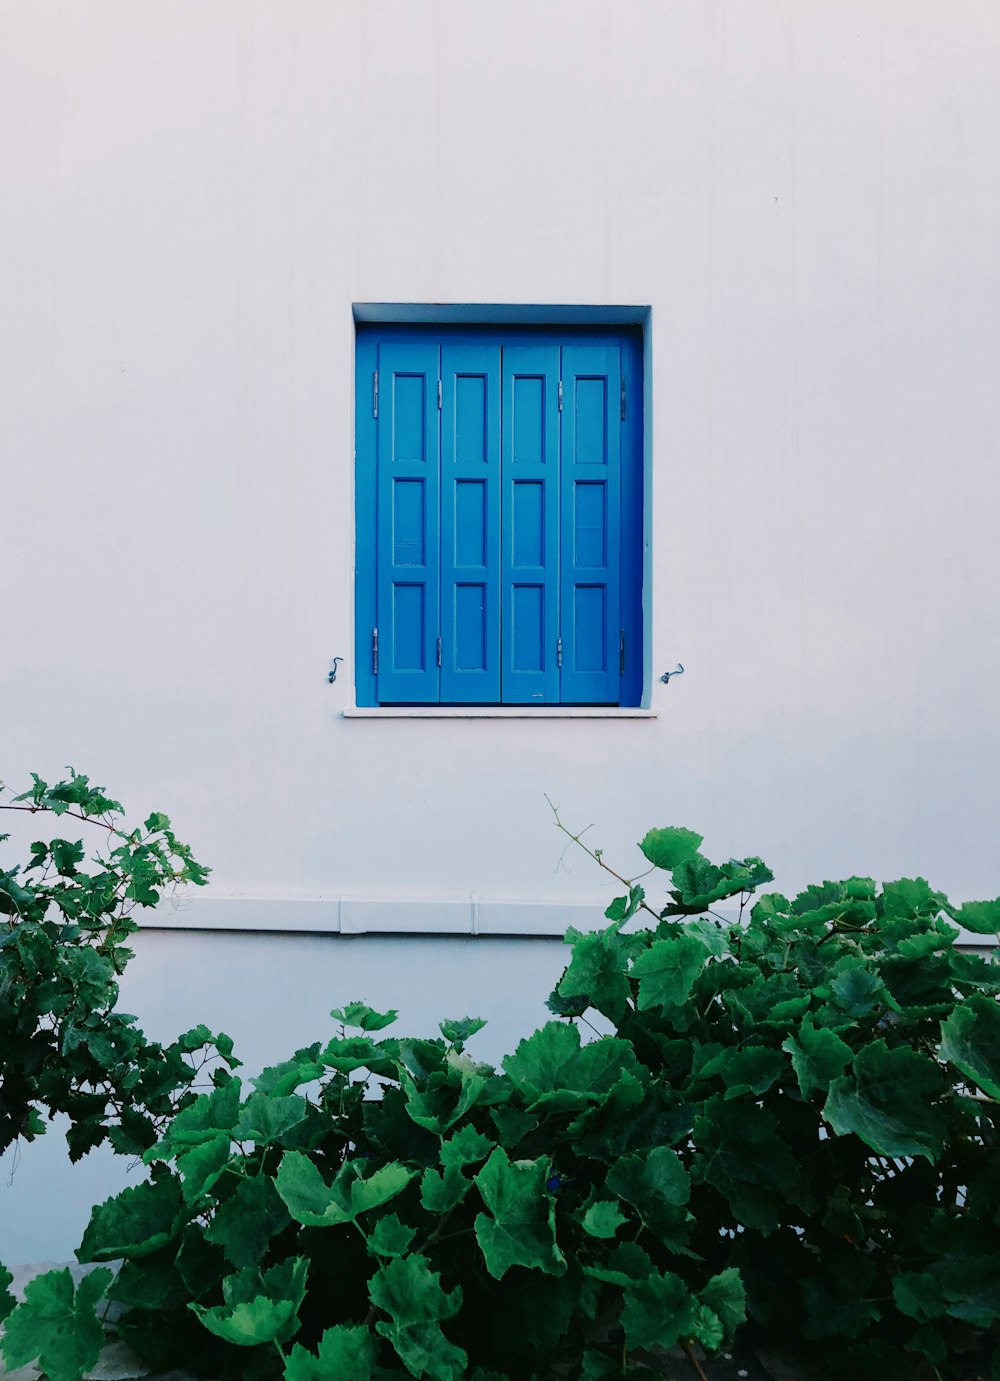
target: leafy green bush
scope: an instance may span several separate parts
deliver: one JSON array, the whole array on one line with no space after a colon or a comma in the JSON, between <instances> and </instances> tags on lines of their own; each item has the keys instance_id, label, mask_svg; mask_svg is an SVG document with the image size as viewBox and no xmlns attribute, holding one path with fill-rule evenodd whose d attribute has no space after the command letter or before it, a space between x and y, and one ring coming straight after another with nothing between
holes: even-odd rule
<instances>
[{"instance_id":1,"label":"leafy green bush","mask_svg":"<svg viewBox=\"0 0 1000 1381\"><path fill-rule=\"evenodd\" d=\"M661 1376L664 1347L717 1349L748 1316L745 1336L812 1348L835 1376L968 1378L969 1348L985 1349L1000 1320L1000 1156L1000 964L955 949L955 921L981 934L1000 928L1000 901L953 907L923 881L822 883L793 899L764 894L743 924L745 903L772 875L758 858L711 865L690 830L652 830L640 846L652 864L671 873L668 903L654 909L636 882L609 907L607 930L569 936L571 959L549 1002L555 1016L493 1070L465 1051L481 1021L442 1021L440 1040L381 1035L396 1017L356 1002L333 1012L341 1031L264 1071L247 1091L222 1068L213 1087L179 1111L144 1154L152 1178L95 1208L78 1255L82 1261L125 1261L108 1294L125 1308L120 1331L155 1367L196 1366L210 1376L355 1381L408 1374L437 1381ZM36 1356L55 1333L67 1340L52 1381L76 1381L94 1349L91 1300L54 1272L12 1313L3 1351L12 1366ZM589 1014L599 1013L615 1034L580 1039ZM717 902L739 898L739 922L717 915Z\"/></svg>"},{"instance_id":2,"label":"leafy green bush","mask_svg":"<svg viewBox=\"0 0 1000 1381\"><path fill-rule=\"evenodd\" d=\"M191 1097L190 1087L205 1061L220 1056L232 1066L232 1043L200 1026L167 1047L147 1041L131 1016L116 1011L119 978L132 954L125 941L138 928L132 912L157 904L166 890L184 882L203 886L208 872L175 837L165 814L152 813L141 828L121 828L122 806L70 768L70 778L51 786L33 773L33 787L16 797L0 785L0 810L84 822L109 843L108 851L87 861L84 841L61 838L31 844L28 863L0 871L0 1154L20 1137L30 1141L45 1130L43 1112L69 1115L68 1143L73 1160L108 1138L118 1153L139 1154L156 1141L158 1127Z\"/></svg>"}]
</instances>

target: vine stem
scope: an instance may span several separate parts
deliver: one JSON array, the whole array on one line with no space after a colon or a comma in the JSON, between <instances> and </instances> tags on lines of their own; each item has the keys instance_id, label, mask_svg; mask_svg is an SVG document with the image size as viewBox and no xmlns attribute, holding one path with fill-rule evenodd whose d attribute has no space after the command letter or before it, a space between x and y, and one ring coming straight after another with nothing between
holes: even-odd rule
<instances>
[{"instance_id":1,"label":"vine stem","mask_svg":"<svg viewBox=\"0 0 1000 1381\"><path fill-rule=\"evenodd\" d=\"M618 873L605 862L599 850L593 850L581 840L581 833L575 834L562 822L559 811L547 794L543 793L548 804L553 813L555 826L578 846L603 869L630 890L633 885L633 881ZM659 913L643 900L639 907L654 917L657 921L661 920Z\"/></svg>"},{"instance_id":2,"label":"vine stem","mask_svg":"<svg viewBox=\"0 0 1000 1381\"><path fill-rule=\"evenodd\" d=\"M682 1346L686 1354L700 1381L709 1381L692 1347L690 1340L686 1339L682 1341Z\"/></svg>"},{"instance_id":3,"label":"vine stem","mask_svg":"<svg viewBox=\"0 0 1000 1381\"><path fill-rule=\"evenodd\" d=\"M106 822L95 816L90 816L70 810L58 813L62 816L69 816L90 824L94 824L123 839L128 839L126 835L115 826ZM23 812L34 814L43 813L55 813L50 806L36 806L5 804L0 804L0 810Z\"/></svg>"}]
</instances>

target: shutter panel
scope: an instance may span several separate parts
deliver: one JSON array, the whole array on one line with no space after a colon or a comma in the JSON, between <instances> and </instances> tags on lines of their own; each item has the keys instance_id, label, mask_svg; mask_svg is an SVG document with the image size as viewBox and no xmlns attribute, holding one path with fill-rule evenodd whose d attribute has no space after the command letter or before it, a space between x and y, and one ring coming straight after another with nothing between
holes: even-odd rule
<instances>
[{"instance_id":1,"label":"shutter panel","mask_svg":"<svg viewBox=\"0 0 1000 1381\"><path fill-rule=\"evenodd\" d=\"M504 346L502 353L503 423L501 468L503 517L501 586L502 590L502 704L558 703L559 677L556 656L557 635L559 483L558 346Z\"/></svg>"},{"instance_id":2,"label":"shutter panel","mask_svg":"<svg viewBox=\"0 0 1000 1381\"><path fill-rule=\"evenodd\" d=\"M620 698L619 647L620 628L621 420L620 414L621 362L619 346L583 345L564 346L562 353L564 400L562 416L560 606L563 649L561 696L562 703L618 703Z\"/></svg>"},{"instance_id":3,"label":"shutter panel","mask_svg":"<svg viewBox=\"0 0 1000 1381\"><path fill-rule=\"evenodd\" d=\"M379 347L379 409L377 423L377 610L379 634L377 690L379 703L436 703L439 698L439 677L436 652L439 621L439 498L440 470L437 390L439 375L439 345L384 343Z\"/></svg>"},{"instance_id":4,"label":"shutter panel","mask_svg":"<svg viewBox=\"0 0 1000 1381\"><path fill-rule=\"evenodd\" d=\"M441 701L447 703L496 703L500 698L500 546L501 426L500 347L473 340L449 339L442 345L441 490L441 628L442 642Z\"/></svg>"}]
</instances>

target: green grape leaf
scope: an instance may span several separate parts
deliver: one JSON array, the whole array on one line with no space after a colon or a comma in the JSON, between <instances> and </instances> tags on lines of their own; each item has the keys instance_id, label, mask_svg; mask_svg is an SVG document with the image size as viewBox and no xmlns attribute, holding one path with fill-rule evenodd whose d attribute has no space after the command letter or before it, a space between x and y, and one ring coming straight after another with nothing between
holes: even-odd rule
<instances>
[{"instance_id":1,"label":"green grape leaf","mask_svg":"<svg viewBox=\"0 0 1000 1381\"><path fill-rule=\"evenodd\" d=\"M719 1318L726 1338L731 1338L746 1318L746 1293L739 1271L731 1266L713 1277L699 1293L699 1300Z\"/></svg>"},{"instance_id":2,"label":"green grape leaf","mask_svg":"<svg viewBox=\"0 0 1000 1381\"><path fill-rule=\"evenodd\" d=\"M212 1037L210 1029L204 1024L200 1024L179 1036L174 1043L175 1047L187 1053L191 1053L203 1047L211 1042Z\"/></svg>"},{"instance_id":3,"label":"green grape leaf","mask_svg":"<svg viewBox=\"0 0 1000 1381\"><path fill-rule=\"evenodd\" d=\"M201 1224L189 1224L182 1234L175 1258L175 1264L190 1298L200 1301L207 1293L216 1291L225 1275L230 1271L222 1247L207 1242Z\"/></svg>"},{"instance_id":4,"label":"green grape leaf","mask_svg":"<svg viewBox=\"0 0 1000 1381\"><path fill-rule=\"evenodd\" d=\"M196 1203L202 1195L211 1190L231 1159L231 1145L228 1133L219 1133L211 1139L190 1148L177 1156L177 1167L182 1177L182 1190L185 1203L190 1207Z\"/></svg>"},{"instance_id":5,"label":"green grape leaf","mask_svg":"<svg viewBox=\"0 0 1000 1381\"><path fill-rule=\"evenodd\" d=\"M13 1281L13 1274L0 1263L0 1323L8 1316L15 1306L16 1302L15 1297L10 1293L9 1288Z\"/></svg>"},{"instance_id":6,"label":"green grape leaf","mask_svg":"<svg viewBox=\"0 0 1000 1381\"><path fill-rule=\"evenodd\" d=\"M288 1225L290 1219L288 1211L275 1189L273 1182L264 1174L242 1179L233 1193L218 1207L210 1224L205 1231L205 1240L222 1248L228 1261L239 1269L249 1269L258 1265L271 1239Z\"/></svg>"},{"instance_id":7,"label":"green grape leaf","mask_svg":"<svg viewBox=\"0 0 1000 1381\"><path fill-rule=\"evenodd\" d=\"M220 1132L231 1133L240 1112L241 1082L236 1076L223 1085L197 1097L194 1102L176 1114L168 1126L161 1141L144 1154L145 1161L168 1158L183 1150L216 1138Z\"/></svg>"},{"instance_id":8,"label":"green grape leaf","mask_svg":"<svg viewBox=\"0 0 1000 1381\"><path fill-rule=\"evenodd\" d=\"M966 930L978 934L1000 934L1000 898L992 900L968 902L953 912L953 919Z\"/></svg>"},{"instance_id":9,"label":"green grape leaf","mask_svg":"<svg viewBox=\"0 0 1000 1381\"><path fill-rule=\"evenodd\" d=\"M747 1092L762 1094L780 1078L784 1068L784 1062L778 1052L766 1047L755 1045L740 1049L722 1048L699 1068L698 1077L704 1079L721 1077L726 1087L726 1098L732 1098Z\"/></svg>"},{"instance_id":10,"label":"green grape leaf","mask_svg":"<svg viewBox=\"0 0 1000 1381\"><path fill-rule=\"evenodd\" d=\"M485 1159L496 1144L488 1137L478 1132L470 1125L465 1125L441 1144L440 1157L442 1166L459 1168Z\"/></svg>"},{"instance_id":11,"label":"green grape leaf","mask_svg":"<svg viewBox=\"0 0 1000 1381\"><path fill-rule=\"evenodd\" d=\"M683 827L666 827L650 829L638 846L646 858L654 867L671 872L677 865L686 861L695 855L703 841L703 836Z\"/></svg>"},{"instance_id":12,"label":"green grape leaf","mask_svg":"<svg viewBox=\"0 0 1000 1381\"><path fill-rule=\"evenodd\" d=\"M928 1058L908 1048L890 1049L882 1039L864 1046L855 1058L852 1071L832 1083L822 1114L840 1135L854 1133L878 1154L893 1157L922 1156L934 1163L943 1150L947 1126L943 1111L934 1103L944 1091L944 1080L938 1067Z\"/></svg>"},{"instance_id":13,"label":"green grape leaf","mask_svg":"<svg viewBox=\"0 0 1000 1381\"><path fill-rule=\"evenodd\" d=\"M924 878L902 878L882 885L882 906L886 919L907 919L934 916L941 910L947 900L943 894L933 891Z\"/></svg>"},{"instance_id":14,"label":"green grape leaf","mask_svg":"<svg viewBox=\"0 0 1000 1381\"><path fill-rule=\"evenodd\" d=\"M474 1179L489 1213L476 1216L474 1227L489 1273L500 1280L512 1266L524 1266L558 1276L566 1271L566 1261L555 1240L555 1207L553 1197L546 1192L547 1168L545 1160L511 1162L503 1148L497 1147Z\"/></svg>"},{"instance_id":15,"label":"green grape leaf","mask_svg":"<svg viewBox=\"0 0 1000 1381\"><path fill-rule=\"evenodd\" d=\"M613 1020L619 1020L630 1000L631 990L627 976L628 950L617 939L615 935L604 931L582 936L574 943L570 962L555 991L562 998L586 998L589 1003Z\"/></svg>"},{"instance_id":16,"label":"green grape leaf","mask_svg":"<svg viewBox=\"0 0 1000 1381\"><path fill-rule=\"evenodd\" d=\"M637 1006L642 1012L651 1008L670 1008L687 1002L694 984L706 962L706 949L702 942L694 936L681 935L671 938L655 940L646 951L636 958L632 967L632 977L638 979L639 986Z\"/></svg>"},{"instance_id":17,"label":"green grape leaf","mask_svg":"<svg viewBox=\"0 0 1000 1381\"><path fill-rule=\"evenodd\" d=\"M347 1075L363 1068L369 1069L376 1073L393 1076L396 1068L387 1060L384 1048L368 1036L356 1036L332 1039L318 1057L324 1065Z\"/></svg>"},{"instance_id":18,"label":"green grape leaf","mask_svg":"<svg viewBox=\"0 0 1000 1381\"><path fill-rule=\"evenodd\" d=\"M439 1274L431 1270L428 1260L419 1254L396 1258L381 1267L369 1283L369 1295L374 1306L389 1315L389 1321L379 1320L375 1326L380 1335L387 1338L411 1374L417 1377L426 1375L434 1381L465 1381L468 1356L447 1338L441 1328L441 1321L451 1318L461 1307L462 1290L458 1287L446 1294L441 1287Z\"/></svg>"},{"instance_id":19,"label":"green grape leaf","mask_svg":"<svg viewBox=\"0 0 1000 1381\"><path fill-rule=\"evenodd\" d=\"M828 1092L831 1082L841 1074L853 1058L852 1048L832 1030L817 1027L807 1019L799 1026L797 1036L790 1036L782 1043L782 1049L789 1053L802 1096L808 1099L814 1091Z\"/></svg>"},{"instance_id":20,"label":"green grape leaf","mask_svg":"<svg viewBox=\"0 0 1000 1381\"><path fill-rule=\"evenodd\" d=\"M477 1104L488 1099L490 1095L487 1078L470 1068L452 1066L447 1069L432 1073L423 1089L407 1074L401 1073L401 1083L406 1095L406 1111L415 1124L440 1135L456 1124Z\"/></svg>"},{"instance_id":21,"label":"green grape leaf","mask_svg":"<svg viewBox=\"0 0 1000 1381\"><path fill-rule=\"evenodd\" d=\"M711 956L720 957L729 951L729 928L716 918L707 916L700 916L684 921L684 933L699 940Z\"/></svg>"},{"instance_id":22,"label":"green grape leaf","mask_svg":"<svg viewBox=\"0 0 1000 1381\"><path fill-rule=\"evenodd\" d=\"M645 900L645 890L640 884L631 883L627 896L614 899L609 905L605 912L605 917L613 923L613 930L617 932L637 913ZM571 936L567 934L567 941Z\"/></svg>"},{"instance_id":23,"label":"green grape leaf","mask_svg":"<svg viewBox=\"0 0 1000 1381\"><path fill-rule=\"evenodd\" d=\"M605 1200L595 1202L588 1207L581 1220L584 1231L597 1238L609 1239L614 1237L618 1229L627 1219L615 1202Z\"/></svg>"},{"instance_id":24,"label":"green grape leaf","mask_svg":"<svg viewBox=\"0 0 1000 1381\"><path fill-rule=\"evenodd\" d=\"M405 1255L416 1233L416 1229L404 1223L394 1214L388 1214L378 1220L368 1237L368 1249L374 1256L393 1257Z\"/></svg>"},{"instance_id":25,"label":"green grape leaf","mask_svg":"<svg viewBox=\"0 0 1000 1381\"><path fill-rule=\"evenodd\" d=\"M358 1028L366 1032L381 1030L394 1023L398 1016L398 1011L394 1009L384 1013L379 1012L359 1000L348 1004L341 1008L336 1008L331 1011L330 1015L345 1026Z\"/></svg>"},{"instance_id":26,"label":"green grape leaf","mask_svg":"<svg viewBox=\"0 0 1000 1381\"><path fill-rule=\"evenodd\" d=\"M849 1017L857 1019L868 1015L877 1008L883 1006L896 1007L880 975L868 967L868 961L861 957L847 956L838 962L829 983L829 988L834 1001Z\"/></svg>"},{"instance_id":27,"label":"green grape leaf","mask_svg":"<svg viewBox=\"0 0 1000 1381\"><path fill-rule=\"evenodd\" d=\"M695 1319L695 1301L682 1280L671 1272L653 1274L645 1280L626 1287L621 1319L628 1345L632 1348L672 1347L679 1339L691 1336Z\"/></svg>"},{"instance_id":28,"label":"green grape leaf","mask_svg":"<svg viewBox=\"0 0 1000 1381\"><path fill-rule=\"evenodd\" d=\"M634 1095L637 1102L642 1096L641 1079L646 1073L638 1064L631 1042L607 1036L581 1046L578 1027L559 1022L549 1022L518 1045L514 1053L503 1058L503 1068L530 1108L554 1112L575 1110L606 1104L625 1073L635 1077Z\"/></svg>"},{"instance_id":29,"label":"green grape leaf","mask_svg":"<svg viewBox=\"0 0 1000 1381\"><path fill-rule=\"evenodd\" d=\"M714 865L701 854L696 853L675 867L673 871L671 896L675 899L663 911L663 916L696 914L707 910L715 902L746 892L752 892L760 885L773 880L773 874L759 858L751 856L743 860L731 860L719 866Z\"/></svg>"},{"instance_id":30,"label":"green grape leaf","mask_svg":"<svg viewBox=\"0 0 1000 1381\"><path fill-rule=\"evenodd\" d=\"M283 1157L275 1182L277 1190L295 1220L307 1226L332 1226L355 1221L358 1215L388 1202L403 1190L416 1173L395 1162L382 1166L366 1178L361 1177L364 1161L355 1160L344 1162L331 1185L326 1184L318 1168L304 1153L289 1150Z\"/></svg>"},{"instance_id":31,"label":"green grape leaf","mask_svg":"<svg viewBox=\"0 0 1000 1381\"><path fill-rule=\"evenodd\" d=\"M606 1180L607 1190L635 1208L646 1225L675 1251L684 1249L687 1233L687 1208L691 1187L689 1176L676 1152L665 1146L654 1146L643 1152L621 1157L608 1169Z\"/></svg>"},{"instance_id":32,"label":"green grape leaf","mask_svg":"<svg viewBox=\"0 0 1000 1381\"><path fill-rule=\"evenodd\" d=\"M317 1354L313 1354L300 1344L294 1346L286 1361L283 1381L371 1381L376 1363L377 1343L366 1326L339 1324L325 1331L320 1339Z\"/></svg>"},{"instance_id":33,"label":"green grape leaf","mask_svg":"<svg viewBox=\"0 0 1000 1381\"><path fill-rule=\"evenodd\" d=\"M251 1346L288 1340L298 1329L298 1311L305 1297L308 1262L304 1257L288 1259L264 1272L246 1271L224 1278L222 1287L225 1305L206 1307L193 1303L188 1306L206 1329L227 1342L240 1346Z\"/></svg>"},{"instance_id":34,"label":"green grape leaf","mask_svg":"<svg viewBox=\"0 0 1000 1381\"><path fill-rule=\"evenodd\" d=\"M636 1282L648 1279L653 1272L652 1262L646 1252L635 1243L625 1242L614 1248L602 1264L594 1265L585 1265L583 1269L585 1275L596 1280L623 1287Z\"/></svg>"},{"instance_id":35,"label":"green grape leaf","mask_svg":"<svg viewBox=\"0 0 1000 1381\"><path fill-rule=\"evenodd\" d=\"M896 1303L901 1312L921 1322L942 1317L947 1311L947 1302L939 1281L928 1272L899 1272L892 1280L892 1291Z\"/></svg>"},{"instance_id":36,"label":"green grape leaf","mask_svg":"<svg viewBox=\"0 0 1000 1381\"><path fill-rule=\"evenodd\" d=\"M1000 1256L993 1250L988 1256L969 1259L947 1259L934 1269L948 1303L947 1312L950 1317L960 1319L976 1328L989 1329L1000 1319Z\"/></svg>"},{"instance_id":37,"label":"green grape leaf","mask_svg":"<svg viewBox=\"0 0 1000 1381\"><path fill-rule=\"evenodd\" d=\"M424 1171L421 1180L421 1203L427 1211L436 1214L443 1214L460 1203L471 1187L471 1181L465 1178L458 1166L448 1165L442 1174L430 1168Z\"/></svg>"},{"instance_id":38,"label":"green grape leaf","mask_svg":"<svg viewBox=\"0 0 1000 1381\"><path fill-rule=\"evenodd\" d=\"M693 1136L697 1149L691 1177L697 1182L708 1182L728 1200L737 1221L766 1234L780 1225L782 1206L799 1183L798 1167L792 1153L777 1134L778 1123L772 1114L747 1099L727 1101L719 1094L703 1103L701 1115L694 1120Z\"/></svg>"},{"instance_id":39,"label":"green grape leaf","mask_svg":"<svg viewBox=\"0 0 1000 1381\"><path fill-rule=\"evenodd\" d=\"M36 1358L50 1381L79 1381L96 1363L104 1344L104 1327L97 1315L96 1306L112 1279L112 1272L105 1268L88 1273L75 1289L69 1269L63 1268L36 1277L27 1284L24 1300L8 1317L0 1346L8 1367L14 1371Z\"/></svg>"},{"instance_id":40,"label":"green grape leaf","mask_svg":"<svg viewBox=\"0 0 1000 1381\"><path fill-rule=\"evenodd\" d=\"M459 1019L442 1021L439 1026L443 1036L446 1041L461 1048L470 1038L484 1028L487 1024L485 1019L466 1017Z\"/></svg>"},{"instance_id":41,"label":"green grape leaf","mask_svg":"<svg viewBox=\"0 0 1000 1381\"><path fill-rule=\"evenodd\" d=\"M720 1348L724 1340L725 1334L721 1319L714 1311L699 1303L695 1308L692 1329L693 1336L698 1340L707 1351L714 1351Z\"/></svg>"},{"instance_id":42,"label":"green grape leaf","mask_svg":"<svg viewBox=\"0 0 1000 1381\"><path fill-rule=\"evenodd\" d=\"M980 994L972 994L956 1007L948 1019L942 1024L940 1054L990 1097L1000 1099L1000 1004Z\"/></svg>"},{"instance_id":43,"label":"green grape leaf","mask_svg":"<svg viewBox=\"0 0 1000 1381\"><path fill-rule=\"evenodd\" d=\"M285 1096L294 1093L296 1089L322 1077L326 1067L319 1059L320 1043L316 1042L312 1047L297 1052L292 1059L265 1068L261 1074L250 1081L259 1092L279 1096Z\"/></svg>"},{"instance_id":44,"label":"green grape leaf","mask_svg":"<svg viewBox=\"0 0 1000 1381\"><path fill-rule=\"evenodd\" d=\"M155 1253L176 1235L183 1224L183 1201L181 1181L170 1175L129 1188L94 1208L76 1255L81 1262L110 1260L118 1258L137 1259Z\"/></svg>"},{"instance_id":45,"label":"green grape leaf","mask_svg":"<svg viewBox=\"0 0 1000 1381\"><path fill-rule=\"evenodd\" d=\"M169 1246L162 1253L136 1262L126 1261L117 1274L109 1292L110 1298L129 1309L161 1309L170 1307L184 1297L185 1289L184 1281L175 1264L173 1247Z\"/></svg>"},{"instance_id":46,"label":"green grape leaf","mask_svg":"<svg viewBox=\"0 0 1000 1381\"><path fill-rule=\"evenodd\" d=\"M252 1093L241 1108L232 1135L234 1140L259 1144L282 1144L287 1135L303 1121L308 1110L306 1099L298 1095L275 1096L261 1092Z\"/></svg>"}]
</instances>

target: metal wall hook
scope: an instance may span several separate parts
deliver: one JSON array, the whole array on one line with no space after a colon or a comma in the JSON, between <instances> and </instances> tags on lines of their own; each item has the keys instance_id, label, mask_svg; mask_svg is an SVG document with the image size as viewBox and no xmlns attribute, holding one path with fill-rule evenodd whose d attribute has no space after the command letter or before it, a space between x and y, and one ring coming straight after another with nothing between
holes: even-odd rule
<instances>
[{"instance_id":1,"label":"metal wall hook","mask_svg":"<svg viewBox=\"0 0 1000 1381\"><path fill-rule=\"evenodd\" d=\"M338 664L345 659L343 657L337 656L332 659L332 668L328 674L328 682L332 684L336 681Z\"/></svg>"},{"instance_id":2,"label":"metal wall hook","mask_svg":"<svg viewBox=\"0 0 1000 1381\"><path fill-rule=\"evenodd\" d=\"M684 673L684 664L678 663L674 671L663 673L660 677L661 682L668 685L671 677Z\"/></svg>"}]
</instances>

